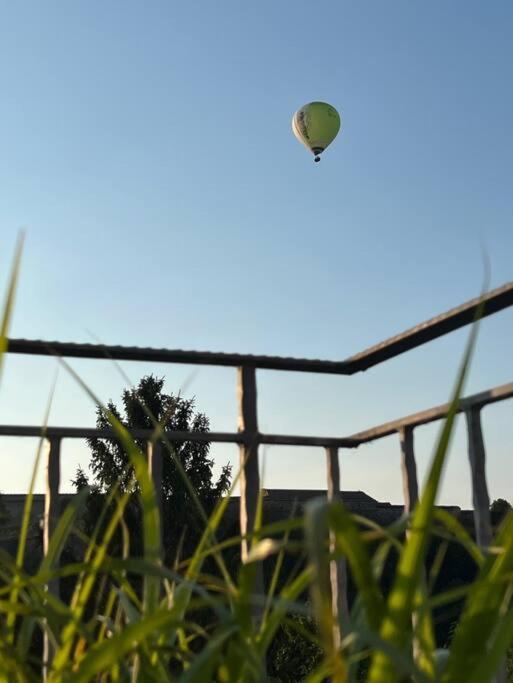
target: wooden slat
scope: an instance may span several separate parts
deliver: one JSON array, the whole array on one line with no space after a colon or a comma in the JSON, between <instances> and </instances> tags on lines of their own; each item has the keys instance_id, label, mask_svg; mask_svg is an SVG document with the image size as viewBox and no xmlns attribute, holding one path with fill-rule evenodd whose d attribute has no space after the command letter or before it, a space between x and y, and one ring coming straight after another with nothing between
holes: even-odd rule
<instances>
[{"instance_id":1,"label":"wooden slat","mask_svg":"<svg viewBox=\"0 0 513 683\"><path fill-rule=\"evenodd\" d=\"M513 305L513 283L508 283L498 288L493 290L483 296L475 298L459 306L441 314L363 351L345 360L351 373L364 370L390 359L467 325L474 321L479 308L482 304L481 319Z\"/></svg>"},{"instance_id":2,"label":"wooden slat","mask_svg":"<svg viewBox=\"0 0 513 683\"><path fill-rule=\"evenodd\" d=\"M240 445L240 463L239 486L240 491L239 512L241 538L241 556L242 562L246 562L250 549L250 541L245 536L254 530L260 489L259 458L258 460L259 440L257 408L257 396L256 373L255 368L241 366L238 370L238 430L243 436L243 441ZM262 563L258 562L255 567L254 582L254 595L256 600L252 608L252 615L255 625L259 623L263 609L264 584ZM265 663L261 664L265 672Z\"/></svg>"},{"instance_id":3,"label":"wooden slat","mask_svg":"<svg viewBox=\"0 0 513 683\"><path fill-rule=\"evenodd\" d=\"M49 446L47 454L46 469L46 480L45 503L43 529L43 548L45 555L49 549L50 540L59 517L59 498L60 476L60 438L49 438Z\"/></svg>"},{"instance_id":4,"label":"wooden slat","mask_svg":"<svg viewBox=\"0 0 513 683\"><path fill-rule=\"evenodd\" d=\"M243 442L240 446L240 477L239 481L240 493L240 529L243 536L251 532L254 528L260 485L258 454L259 440L257 412L257 393L255 368L241 367L238 371L238 404L239 408L238 429L243 437ZM249 541L242 539L242 560L245 561L249 551Z\"/></svg>"},{"instance_id":5,"label":"wooden slat","mask_svg":"<svg viewBox=\"0 0 513 683\"><path fill-rule=\"evenodd\" d=\"M112 430L106 429L63 427L48 427L17 425L0 425L0 436L40 437L46 435L61 438L76 438L80 439L91 438L117 438ZM259 439L260 443L279 445L302 446L332 446L349 448L359 444L355 440L343 437L336 437L260 434ZM241 432L234 433L216 432L195 432L169 431L165 433L167 440L177 442L181 441L202 442L242 443L244 438ZM151 430L131 430L132 437L142 440L151 440L155 433Z\"/></svg>"},{"instance_id":6,"label":"wooden slat","mask_svg":"<svg viewBox=\"0 0 513 683\"><path fill-rule=\"evenodd\" d=\"M417 472L414 451L414 441L413 428L409 427L404 427L399 430L401 454L401 463L404 498L404 508L406 514L410 514L413 510L418 500L418 489Z\"/></svg>"},{"instance_id":7,"label":"wooden slat","mask_svg":"<svg viewBox=\"0 0 513 683\"><path fill-rule=\"evenodd\" d=\"M488 548L492 540L492 530L490 510L490 503L486 479L485 462L485 450L480 417L480 411L478 407L467 409L466 413L468 440L468 453L471 470L472 491L474 512L474 519L477 543L483 548Z\"/></svg>"},{"instance_id":8,"label":"wooden slat","mask_svg":"<svg viewBox=\"0 0 513 683\"><path fill-rule=\"evenodd\" d=\"M401 463L404 498L404 510L407 515L411 514L418 500L418 486L416 465L414 453L414 436L412 427L402 427L399 432L399 436L401 452ZM414 660L417 661L421 651L421 646L418 637L415 635L412 644L412 652ZM412 615L412 626L414 634L418 634L419 621L417 612ZM423 566L422 573L424 583L426 580L425 569ZM411 532L408 528L406 534L407 538Z\"/></svg>"},{"instance_id":9,"label":"wooden slat","mask_svg":"<svg viewBox=\"0 0 513 683\"><path fill-rule=\"evenodd\" d=\"M513 283L508 283L503 286L491 291L481 298L476 298L375 345L342 361L337 361L229 353L204 352L173 349L161 349L95 344L87 344L40 340L10 339L8 345L8 353L72 357L192 364L233 367L243 367L304 372L324 373L346 375L365 370L388 359L392 358L470 323L474 320L479 304L483 304L482 317L488 316L513 305Z\"/></svg>"},{"instance_id":10,"label":"wooden slat","mask_svg":"<svg viewBox=\"0 0 513 683\"><path fill-rule=\"evenodd\" d=\"M336 437L259 434L259 443L279 445L350 448L397 433L403 428L420 426L446 417L449 407L448 403L412 414L354 434L348 437ZM40 437L45 435L57 438L115 438L115 434L110 430L99 430L94 428L50 427L15 425L0 425L0 436ZM244 439L243 433L217 432L173 432L166 432L166 437L171 441L242 443ZM471 407L481 407L513 397L513 383L508 383L462 399L459 408L459 413ZM132 430L132 434L136 439L149 440L154 436L153 430Z\"/></svg>"},{"instance_id":11,"label":"wooden slat","mask_svg":"<svg viewBox=\"0 0 513 683\"><path fill-rule=\"evenodd\" d=\"M360 444L367 443L393 434L406 427L415 427L445 418L448 413L450 406L449 402L441 405L400 418L354 434L347 438ZM511 382L462 399L459 405L458 412L463 412L473 407L480 408L490 404L508 399L513 397L513 382Z\"/></svg>"},{"instance_id":12,"label":"wooden slat","mask_svg":"<svg viewBox=\"0 0 513 683\"><path fill-rule=\"evenodd\" d=\"M341 636L340 623L347 625L349 614L347 598L347 572L345 558L338 560L332 560L330 563L330 577L332 608L332 612L334 619L334 631L333 636L334 642L334 646L337 650L341 644ZM326 448L327 468L327 494L328 500L332 501L341 499L340 488L340 473L338 449L335 447ZM330 531L330 552L334 551L336 543L334 534Z\"/></svg>"},{"instance_id":13,"label":"wooden slat","mask_svg":"<svg viewBox=\"0 0 513 683\"><path fill-rule=\"evenodd\" d=\"M60 470L60 448L61 442L59 438L50 438L46 459L46 479L45 502L43 524L43 550L45 557L48 552L52 535L57 524L60 511L59 506ZM45 630L43 641L43 679L46 680L49 665L53 656L53 652L47 632ZM56 596L59 596L60 587L58 578L48 582L47 591Z\"/></svg>"},{"instance_id":14,"label":"wooden slat","mask_svg":"<svg viewBox=\"0 0 513 683\"><path fill-rule=\"evenodd\" d=\"M246 367L276 370L336 374L349 374L350 367L343 361L339 361L231 353L159 348L123 346L25 339L10 339L8 343L8 352L18 354L98 359L198 365L233 367Z\"/></svg>"},{"instance_id":15,"label":"wooden slat","mask_svg":"<svg viewBox=\"0 0 513 683\"><path fill-rule=\"evenodd\" d=\"M359 443L351 438L343 437L325 437L282 435L276 435L260 434L260 443L266 444L298 446L314 446L323 447L346 448L356 447Z\"/></svg>"}]
</instances>

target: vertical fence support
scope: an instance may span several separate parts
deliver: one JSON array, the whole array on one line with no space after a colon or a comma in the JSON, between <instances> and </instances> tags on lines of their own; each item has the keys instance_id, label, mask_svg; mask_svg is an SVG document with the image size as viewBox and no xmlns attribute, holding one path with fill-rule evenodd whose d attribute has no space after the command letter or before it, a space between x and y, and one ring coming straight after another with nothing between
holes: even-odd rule
<instances>
[{"instance_id":1,"label":"vertical fence support","mask_svg":"<svg viewBox=\"0 0 513 683\"><path fill-rule=\"evenodd\" d=\"M258 454L258 438L256 371L254 367L240 367L238 371L238 399L239 409L238 430L244 434L244 442L240 446L240 529L243 536L253 531L255 522L260 485ZM243 562L247 557L250 547L250 541L242 539L241 553Z\"/></svg>"},{"instance_id":2,"label":"vertical fence support","mask_svg":"<svg viewBox=\"0 0 513 683\"><path fill-rule=\"evenodd\" d=\"M492 532L489 495L487 487L485 467L485 449L481 426L480 407L474 407L466 410L466 415L468 438L468 455L470 463L471 473L475 531L478 545L483 548L487 548L490 544L492 539Z\"/></svg>"},{"instance_id":3,"label":"vertical fence support","mask_svg":"<svg viewBox=\"0 0 513 683\"><path fill-rule=\"evenodd\" d=\"M404 509L406 514L410 514L413 510L418 500L418 489L417 472L414 451L413 427L402 427L399 432L401 455L401 463L404 499Z\"/></svg>"},{"instance_id":4,"label":"vertical fence support","mask_svg":"<svg viewBox=\"0 0 513 683\"><path fill-rule=\"evenodd\" d=\"M346 624L349 617L347 597L347 576L346 563L344 558L337 560L330 561L330 576L332 607L332 612L334 620L334 631L333 635L335 648L339 648L341 644L341 635L340 624ZM341 498L340 489L340 472L338 451L337 447L326 447L327 467L327 495L329 501L334 501ZM335 548L335 535L330 531L330 552L333 552Z\"/></svg>"},{"instance_id":5,"label":"vertical fence support","mask_svg":"<svg viewBox=\"0 0 513 683\"><path fill-rule=\"evenodd\" d=\"M60 476L60 454L61 438L51 438L49 441L49 447L47 452L46 469L46 480L45 501L43 525L43 550L45 557L48 552L51 538L59 517L59 498ZM46 630L44 634L43 651L43 679L46 680L48 672L48 668L53 655L49 637ZM54 579L47 584L47 591L58 598L60 589L59 579Z\"/></svg>"},{"instance_id":6,"label":"vertical fence support","mask_svg":"<svg viewBox=\"0 0 513 683\"><path fill-rule=\"evenodd\" d=\"M240 528L241 536L245 536L254 530L260 489L259 461L258 457L259 439L257 411L257 400L256 371L254 367L238 367L238 431L243 434L243 441L240 445L240 476L239 480L240 494ZM263 575L263 564L260 562L255 565L254 593L256 600L252 610L254 623L258 625L263 609L264 586ZM246 538L241 538L241 558L243 563L247 560L252 542ZM265 676L265 662L262 662L262 671Z\"/></svg>"},{"instance_id":7,"label":"vertical fence support","mask_svg":"<svg viewBox=\"0 0 513 683\"><path fill-rule=\"evenodd\" d=\"M401 454L401 465L404 500L404 510L406 515L411 515L418 501L418 488L417 471L414 450L414 440L413 427L407 426L399 429L399 435ZM419 656L420 652L420 645L417 637L413 637L413 656L416 661ZM412 617L412 625L414 633L418 630L418 619L415 612ZM407 529L406 535L407 537L409 532ZM423 575L425 580L425 571Z\"/></svg>"},{"instance_id":8,"label":"vertical fence support","mask_svg":"<svg viewBox=\"0 0 513 683\"><path fill-rule=\"evenodd\" d=\"M147 445L148 469L154 486L159 516L161 540L163 537L163 526L164 522L163 517L163 450L161 442L153 442L149 441Z\"/></svg>"},{"instance_id":9,"label":"vertical fence support","mask_svg":"<svg viewBox=\"0 0 513 683\"><path fill-rule=\"evenodd\" d=\"M471 471L472 491L474 514L474 523L477 543L482 549L486 550L492 542L492 531L489 496L486 479L484 442L481 425L481 406L475 406L466 410L466 416L468 439L468 454ZM502 661L493 679L494 683L507 683L506 663Z\"/></svg>"}]
</instances>

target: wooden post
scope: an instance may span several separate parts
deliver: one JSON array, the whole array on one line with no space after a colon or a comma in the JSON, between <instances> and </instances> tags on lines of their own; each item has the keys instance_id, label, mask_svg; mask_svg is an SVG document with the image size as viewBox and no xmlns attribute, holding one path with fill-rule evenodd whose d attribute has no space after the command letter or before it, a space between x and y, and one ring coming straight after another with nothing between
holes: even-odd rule
<instances>
[{"instance_id":1,"label":"wooden post","mask_svg":"<svg viewBox=\"0 0 513 683\"><path fill-rule=\"evenodd\" d=\"M404 509L406 514L410 514L413 510L418 500L418 485L416 464L414 454L414 448L413 427L402 427L399 432L401 453L401 463L404 498Z\"/></svg>"},{"instance_id":2,"label":"wooden post","mask_svg":"<svg viewBox=\"0 0 513 683\"><path fill-rule=\"evenodd\" d=\"M341 644L341 633L340 624L347 624L349 615L347 596L347 573L345 559L343 558L339 560L332 560L330 563L330 579L331 589L332 611L334 622L334 631L333 636L335 649L339 649ZM326 447L327 467L327 496L329 501L334 501L341 498L340 491L340 472L338 454L338 448L334 447ZM330 553L335 549L335 535L330 531Z\"/></svg>"},{"instance_id":3,"label":"wooden post","mask_svg":"<svg viewBox=\"0 0 513 683\"><path fill-rule=\"evenodd\" d=\"M51 538L59 517L60 458L60 452L61 438L51 438L49 441L49 447L47 452L46 469L46 480L45 503L43 525L43 550L45 557L48 552ZM48 673L48 668L53 655L52 649L46 629L44 633L43 652L43 679L46 680ZM60 588L58 579L54 579L48 583L47 588L48 592L57 597L59 597Z\"/></svg>"},{"instance_id":4,"label":"wooden post","mask_svg":"<svg viewBox=\"0 0 513 683\"><path fill-rule=\"evenodd\" d=\"M489 495L487 487L485 467L485 451L480 418L480 407L471 407L466 412L468 439L468 454L471 468L472 490L476 539L480 547L485 548L489 547L492 539L492 532Z\"/></svg>"},{"instance_id":5,"label":"wooden post","mask_svg":"<svg viewBox=\"0 0 513 683\"><path fill-rule=\"evenodd\" d=\"M258 431L256 373L254 367L245 367L238 368L238 400L239 408L238 431L244 433L244 442L240 446L240 478L239 482L240 490L240 529L243 536L253 531L255 522L260 486L258 455L259 435ZM250 544L249 540L243 539L241 547L242 561L244 562L249 552Z\"/></svg>"},{"instance_id":6,"label":"wooden post","mask_svg":"<svg viewBox=\"0 0 513 683\"><path fill-rule=\"evenodd\" d=\"M468 440L468 453L471 471L472 491L474 514L474 522L477 542L480 547L486 550L491 544L493 535L491 521L489 496L486 479L485 458L485 450L480 417L481 406L472 406L465 411L466 416ZM506 664L502 661L493 679L493 683L507 683Z\"/></svg>"},{"instance_id":7,"label":"wooden post","mask_svg":"<svg viewBox=\"0 0 513 683\"><path fill-rule=\"evenodd\" d=\"M258 456L259 438L257 412L257 399L256 372L254 367L240 367L238 371L238 405L239 409L238 426L238 431L243 433L244 440L240 447L240 476L239 480L240 494L240 529L242 537L254 530L260 487L259 465ZM256 599L252 609L253 621L256 628L260 620L263 610L264 587L262 562L258 562L255 567L254 582L254 595ZM241 539L241 558L243 563L247 560L252 542L246 538ZM265 659L262 663L262 670L265 675Z\"/></svg>"},{"instance_id":8,"label":"wooden post","mask_svg":"<svg viewBox=\"0 0 513 683\"><path fill-rule=\"evenodd\" d=\"M163 460L162 445L159 441L155 443L150 441L147 445L148 468L154 486L159 514L161 538L163 538Z\"/></svg>"},{"instance_id":9,"label":"wooden post","mask_svg":"<svg viewBox=\"0 0 513 683\"><path fill-rule=\"evenodd\" d=\"M414 444L413 427L407 426L400 428L399 433L401 456L401 466L403 486L404 502L404 510L406 515L411 515L418 501L418 485L416 464L414 452ZM420 644L417 637L413 637L413 658L416 662L421 652ZM415 634L417 632L419 623L417 614L415 612L412 617L412 627ZM422 570L423 581L426 582L425 569ZM406 538L409 534L409 530L406 530Z\"/></svg>"},{"instance_id":10,"label":"wooden post","mask_svg":"<svg viewBox=\"0 0 513 683\"><path fill-rule=\"evenodd\" d=\"M60 476L60 438L51 438L49 441L49 448L47 452L46 469L46 482L45 501L43 531L43 551L45 555L48 551L51 538L59 517L59 498ZM58 595L58 582L51 582L51 585L57 590L51 591Z\"/></svg>"}]
</instances>

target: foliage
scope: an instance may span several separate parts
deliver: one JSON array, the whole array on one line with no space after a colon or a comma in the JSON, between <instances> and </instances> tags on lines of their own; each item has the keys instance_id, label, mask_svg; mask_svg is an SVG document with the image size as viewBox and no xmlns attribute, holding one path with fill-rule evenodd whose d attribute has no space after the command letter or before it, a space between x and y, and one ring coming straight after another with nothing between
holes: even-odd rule
<instances>
[{"instance_id":1,"label":"foliage","mask_svg":"<svg viewBox=\"0 0 513 683\"><path fill-rule=\"evenodd\" d=\"M504 499L500 498L493 501L490 507L490 512L492 517L492 521L495 523L501 522L507 514L511 509L510 503Z\"/></svg>"},{"instance_id":2,"label":"foliage","mask_svg":"<svg viewBox=\"0 0 513 683\"><path fill-rule=\"evenodd\" d=\"M164 529L164 546L168 560L172 559L177 548L181 547L182 552L190 552L197 541L201 530L201 520L196 503L191 496L190 487L192 487L204 510L210 512L218 499L230 488L231 465L224 465L217 481L213 480L213 461L209 457L210 442L183 441L171 443L163 452L162 497ZM77 472L74 483L77 490L86 487L91 489L84 518L86 533L91 533L110 491L116 487L119 493L132 492L132 496L125 512L131 534L132 553L140 554L141 538L141 511L137 503L138 483L134 476L134 469L123 447L117 439L111 438L102 439L90 438L88 443L91 450L90 469L92 473L92 483L80 467ZM122 412L110 400L106 410L128 430L145 430L152 431L157 423L171 431L209 433L209 421L206 415L194 411L194 400L164 392L164 379L149 375L142 378L136 387L122 393ZM96 427L107 431L111 426L104 408L97 407ZM143 452L147 444L139 439L134 442ZM187 476L190 486L186 486L183 476L183 471Z\"/></svg>"},{"instance_id":3,"label":"foliage","mask_svg":"<svg viewBox=\"0 0 513 683\"><path fill-rule=\"evenodd\" d=\"M4 524L9 521L10 516L7 508L4 501L2 494L0 494L0 525Z\"/></svg>"},{"instance_id":4,"label":"foliage","mask_svg":"<svg viewBox=\"0 0 513 683\"><path fill-rule=\"evenodd\" d=\"M315 625L311 617L300 615L291 615L288 619L283 621L273 640L268 653L268 675L274 680L286 683L295 683L306 678L309 674L315 670L322 660L322 649L318 643Z\"/></svg>"}]
</instances>

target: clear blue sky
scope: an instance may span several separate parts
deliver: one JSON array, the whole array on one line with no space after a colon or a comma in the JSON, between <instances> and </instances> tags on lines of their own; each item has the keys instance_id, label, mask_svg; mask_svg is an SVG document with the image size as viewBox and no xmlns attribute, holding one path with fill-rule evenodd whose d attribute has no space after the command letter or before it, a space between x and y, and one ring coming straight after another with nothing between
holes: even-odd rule
<instances>
[{"instance_id":1,"label":"clear blue sky","mask_svg":"<svg viewBox=\"0 0 513 683\"><path fill-rule=\"evenodd\" d=\"M493 286L513 279L513 45L513 5L509 2L274 2L57 2L5 3L0 11L0 265L3 283L18 230L27 229L27 240L12 336L218 350L341 359L477 294L483 281L482 244L491 257ZM342 435L447 400L467 332L453 335L361 375L336 378L259 372L262 430ZM56 364L46 359L9 357L0 398L0 422L40 423ZM343 488L360 488L384 500L401 501L397 438L341 454ZM480 390L512 379L513 313L511 309L485 321L467 391ZM513 405L509 403L484 411L491 496L513 497ZM342 114L342 132L317 165L291 135L291 114L305 102L319 99L331 102ZM266 485L289 487L323 487L325 479L323 452L314 450L272 449L267 454ZM200 369L186 387L218 429L233 429L236 415L233 371ZM95 420L91 404L61 371L51 416L52 424L90 425ZM27 485L34 444L0 439L3 491L22 491ZM462 423L453 447L442 500L469 505L470 491ZM118 396L124 381L109 363L79 362L73 364L103 399ZM167 375L169 390L181 387L192 369L124 365L133 380L152 369ZM418 430L419 468L425 470L437 427ZM83 450L78 444L65 444L64 488ZM232 448L218 446L214 452L219 463L237 456Z\"/></svg>"}]
</instances>

